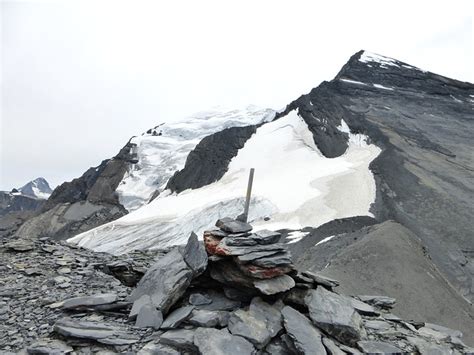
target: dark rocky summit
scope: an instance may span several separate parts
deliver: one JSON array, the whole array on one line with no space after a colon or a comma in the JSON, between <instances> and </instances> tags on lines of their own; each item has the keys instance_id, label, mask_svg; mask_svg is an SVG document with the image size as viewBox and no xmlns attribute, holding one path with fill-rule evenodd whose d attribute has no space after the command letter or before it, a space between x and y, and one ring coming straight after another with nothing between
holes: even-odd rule
<instances>
[{"instance_id":1,"label":"dark rocky summit","mask_svg":"<svg viewBox=\"0 0 474 355\"><path fill-rule=\"evenodd\" d=\"M205 243L198 242L193 234L185 247L177 247L165 252L131 254L118 257L93 252L43 238L32 241L4 238L0 247L1 266L0 317L0 351L4 354L112 354L119 353L142 354L314 354L401 353L428 354L438 353L465 354L474 351L463 344L461 332L430 323L405 321L390 312L396 300L385 296L367 296L351 297L336 292L337 281L314 272L297 271L285 246L275 242L236 247L230 250L222 246L225 239L242 238L242 232L229 233L220 229L204 233ZM124 265L128 265L128 273L141 280L131 288L113 276L123 275ZM256 263L262 259L273 260L278 253L288 253L288 263ZM246 231L248 239L271 235L275 233ZM252 253L252 247L260 253L242 263L238 258ZM263 281L271 284L262 290L257 284ZM292 281L288 283L272 282L283 277ZM225 223L235 226L235 221L226 218ZM259 272L248 272L257 266Z\"/></svg>"},{"instance_id":2,"label":"dark rocky summit","mask_svg":"<svg viewBox=\"0 0 474 355\"><path fill-rule=\"evenodd\" d=\"M474 213L474 192L472 182L474 178L474 163L472 151L472 138L474 134L474 84L457 81L418 69L405 63L388 58L366 61L364 51L355 54L332 81L326 82L291 103L277 117L283 116L292 110L297 110L313 132L314 142L326 157L335 157L345 153L347 134L337 129L343 118L352 133L363 133L383 151L369 166L376 180L377 198L372 210L377 221L393 220L407 228L421 240L434 263L462 295L470 302L474 301L474 248L472 240L472 217Z\"/></svg>"}]
</instances>

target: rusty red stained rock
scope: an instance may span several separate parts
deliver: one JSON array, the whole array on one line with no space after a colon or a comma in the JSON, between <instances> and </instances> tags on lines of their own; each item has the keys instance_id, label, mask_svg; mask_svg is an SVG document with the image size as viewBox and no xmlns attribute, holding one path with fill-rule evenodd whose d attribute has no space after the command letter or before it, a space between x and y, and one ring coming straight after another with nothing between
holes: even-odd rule
<instances>
[{"instance_id":1,"label":"rusty red stained rock","mask_svg":"<svg viewBox=\"0 0 474 355\"><path fill-rule=\"evenodd\" d=\"M220 242L222 238L217 237L205 232L203 238L206 250L209 255L223 255L216 252L216 248Z\"/></svg>"},{"instance_id":2,"label":"rusty red stained rock","mask_svg":"<svg viewBox=\"0 0 474 355\"><path fill-rule=\"evenodd\" d=\"M281 267L265 268L258 266L250 264L244 265L239 265L239 268L246 274L255 278L263 279L267 279L277 277L275 276L280 276L289 272L293 269L289 266Z\"/></svg>"}]
</instances>

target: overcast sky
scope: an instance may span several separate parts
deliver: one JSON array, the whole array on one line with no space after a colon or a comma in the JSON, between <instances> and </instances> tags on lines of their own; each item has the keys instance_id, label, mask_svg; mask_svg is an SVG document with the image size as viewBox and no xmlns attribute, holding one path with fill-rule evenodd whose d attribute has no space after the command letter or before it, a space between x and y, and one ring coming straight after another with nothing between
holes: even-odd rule
<instances>
[{"instance_id":1,"label":"overcast sky","mask_svg":"<svg viewBox=\"0 0 474 355\"><path fill-rule=\"evenodd\" d=\"M163 121L172 121L216 105L240 107L250 104L278 109L325 80L332 79L353 53L363 49L396 58L427 70L460 80L474 82L473 1L294 1L221 1L113 1L72 2L1 1L1 46L1 153L0 189L11 189L41 175L54 185L81 175L87 169L116 154L129 138Z\"/></svg>"}]
</instances>

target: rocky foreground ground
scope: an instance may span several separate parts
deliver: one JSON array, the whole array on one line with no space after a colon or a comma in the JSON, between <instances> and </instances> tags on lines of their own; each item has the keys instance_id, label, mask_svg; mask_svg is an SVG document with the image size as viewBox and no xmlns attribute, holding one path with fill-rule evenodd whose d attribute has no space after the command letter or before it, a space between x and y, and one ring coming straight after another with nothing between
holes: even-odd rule
<instances>
[{"instance_id":1,"label":"rocky foreground ground","mask_svg":"<svg viewBox=\"0 0 474 355\"><path fill-rule=\"evenodd\" d=\"M432 324L403 320L389 311L397 300L384 296L348 296L337 293L338 282L315 273L295 269L286 246L279 243L279 234L271 231L251 232L251 225L224 218L216 224L219 228L205 233L203 243L193 234L186 245L166 252L146 253L138 252L118 257L98 253L45 239L30 241L5 237L0 244L0 353L47 354L245 354L356 354L361 353L384 354L466 354L474 351L463 344L461 332Z\"/></svg>"}]
</instances>

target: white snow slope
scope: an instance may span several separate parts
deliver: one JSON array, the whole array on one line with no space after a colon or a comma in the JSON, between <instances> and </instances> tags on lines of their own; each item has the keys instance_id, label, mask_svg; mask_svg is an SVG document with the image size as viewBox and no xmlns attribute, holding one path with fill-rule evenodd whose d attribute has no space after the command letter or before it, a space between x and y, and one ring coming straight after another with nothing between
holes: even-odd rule
<instances>
[{"instance_id":1,"label":"white snow slope","mask_svg":"<svg viewBox=\"0 0 474 355\"><path fill-rule=\"evenodd\" d=\"M261 109L254 106L249 106L242 110L226 110L221 108L198 113L180 122L166 123L159 125L137 137L132 137L131 142L137 144L136 151L138 160L125 175L116 190L119 196L119 201L128 211L132 211L148 203L150 199L156 190L163 191L167 182L174 172L180 170L184 167L187 155L192 151L202 138L226 128L256 124L273 119L275 111L268 109Z\"/></svg>"},{"instance_id":2,"label":"white snow slope","mask_svg":"<svg viewBox=\"0 0 474 355\"><path fill-rule=\"evenodd\" d=\"M313 137L306 124L296 112L292 111L286 116L261 126L233 159L226 174L218 181L204 187L175 194L166 191L149 204L117 220L76 236L68 241L96 250L120 254L136 249L155 249L185 243L192 230L201 236L203 231L212 227L218 218L228 216L234 217L242 212L249 168L256 168L249 220L257 229L267 228L275 230L281 228L300 229L306 226L316 227L334 219L362 215L371 215L369 208L375 197L375 181L368 167L370 163L381 151L377 146L365 142L360 135L350 134L349 147L343 156L330 159L323 156L314 144ZM340 130L349 131L347 126L342 120ZM264 217L270 217L270 221L264 221Z\"/></svg>"}]
</instances>

